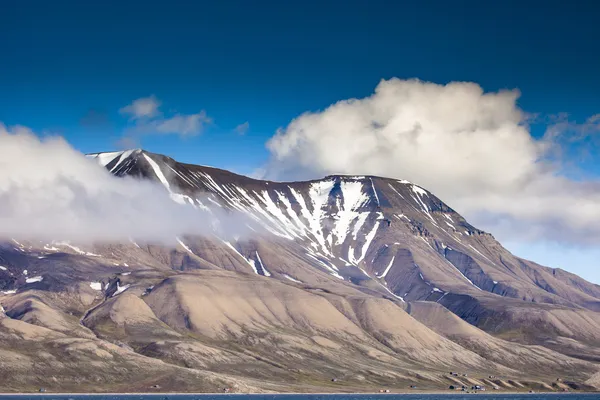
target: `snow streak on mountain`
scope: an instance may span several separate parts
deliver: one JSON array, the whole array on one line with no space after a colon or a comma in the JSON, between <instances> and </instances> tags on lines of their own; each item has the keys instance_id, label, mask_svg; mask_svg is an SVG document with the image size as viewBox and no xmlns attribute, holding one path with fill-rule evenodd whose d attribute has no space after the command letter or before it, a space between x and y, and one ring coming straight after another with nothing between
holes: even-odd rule
<instances>
[{"instance_id":1,"label":"snow streak on mountain","mask_svg":"<svg viewBox=\"0 0 600 400\"><path fill-rule=\"evenodd\" d=\"M152 182L152 196L163 196L169 204L186 210L187 224L172 224L162 210L159 222L169 226L156 242L132 235L123 240L105 240L91 245L75 238L45 241L13 239L0 244L0 357L13 357L9 369L0 364L0 373L14 380L28 380L33 366L44 373L38 383L64 390L74 384L91 387L100 379L120 390L135 381L137 390L148 391L147 385L181 385L173 390L214 391L233 386L239 391L282 390L278 382L290 382L289 390L330 388L333 377L341 377L347 390L375 390L381 386L404 387L415 384L437 390L453 385L481 385L506 390L594 388L600 386L600 287L564 271L545 267L511 255L493 236L474 227L431 192L409 181L370 176L331 176L308 182L276 182L256 180L211 167L178 163L171 158L138 149L87 155L121 182ZM138 197L136 208L155 199ZM468 377L447 373L456 370L468 373Z\"/></svg>"},{"instance_id":2,"label":"snow streak on mountain","mask_svg":"<svg viewBox=\"0 0 600 400\"><path fill-rule=\"evenodd\" d=\"M173 200L212 212L223 209L242 213L249 217L248 228L256 232L256 238L293 248L296 255L315 268L335 278L361 285L370 285L398 299L425 299L450 301L452 293L482 291L529 300L572 304L573 298L563 299L532 281L521 260L517 260L499 245L492 236L471 226L457 213L428 191L408 181L368 176L330 176L316 181L287 183L259 181L210 167L181 164L167 157L138 150L89 155L116 176L134 176L159 181L170 194ZM222 242L244 260L252 272L271 276L270 268L260 261L258 252L245 250L244 240L237 241L221 238ZM516 277L527 280L528 289L507 284ZM586 299L586 304L597 304L595 299Z\"/></svg>"}]
</instances>

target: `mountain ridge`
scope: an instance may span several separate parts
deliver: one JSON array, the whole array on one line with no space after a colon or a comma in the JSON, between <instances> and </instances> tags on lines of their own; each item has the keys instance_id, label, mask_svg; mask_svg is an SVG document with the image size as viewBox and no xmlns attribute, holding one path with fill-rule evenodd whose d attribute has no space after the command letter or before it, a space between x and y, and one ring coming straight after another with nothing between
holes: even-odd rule
<instances>
[{"instance_id":1,"label":"mountain ridge","mask_svg":"<svg viewBox=\"0 0 600 400\"><path fill-rule=\"evenodd\" d=\"M151 180L162 186L173 200L219 219L215 211L239 214L245 218L226 223L242 225L252 233L238 237L222 234L218 224L206 235L182 234L168 243L150 243L131 238L129 242L99 243L12 241L0 244L0 351L20 361L20 370L31 371L30 364L43 371L54 368L56 381L38 375L37 382L51 388L91 388L96 374L106 381L105 390L117 388L133 377L145 376L135 388L150 392L153 385L190 391L219 391L223 387L234 387L236 391L364 391L387 386L402 391L413 385L439 390L455 384L495 386L502 390L529 390L594 389L600 358L600 287L568 273L513 256L490 234L476 228L432 193L407 181L373 176L335 175L304 182L260 181L217 168L180 163L169 157L136 149L121 152L93 153L87 156L116 176ZM116 375L112 371L118 360L127 360L124 374ZM450 370L468 371L468 377L449 375ZM76 380L68 362L76 364L80 375ZM556 375L571 383L556 387ZM24 382L0 364L0 371ZM35 351L50 355L41 360ZM101 365L98 373L89 366Z\"/></svg>"},{"instance_id":2,"label":"mountain ridge","mask_svg":"<svg viewBox=\"0 0 600 400\"><path fill-rule=\"evenodd\" d=\"M466 234L486 235L493 239L492 235L474 227L461 217L451 208L434 195L422 188L407 181L394 179L371 176L339 175L329 175L323 178L302 182L275 182L269 181L268 184L272 184L276 186L273 190L277 191L291 184L296 185L304 185L321 182L336 181L336 185L342 181L360 181L366 179L370 180L372 189L371 197L374 197L377 204L377 209L370 211L378 213L381 206L380 201L380 197L376 195L380 189L375 187L373 183L373 178L391 186L390 182L398 182L404 185L410 185L413 189L413 193L417 187L417 191L424 191L429 199L418 201L419 205L427 210L431 207L431 212L441 211L442 212L453 213L459 216L461 225L465 230ZM200 166L200 168L206 168L211 169L219 174L226 174L241 178L250 181L255 184L263 181L234 174L224 170L211 167ZM427 237L429 231L426 225L419 224L415 227L421 236ZM475 249L477 253L476 258L486 257L479 250ZM215 191L214 186L211 187L204 184L204 189ZM180 164L186 167L198 167L190 164ZM445 247L444 252L453 252L452 247L449 250ZM384 198L384 207L390 203ZM403 196L396 189L392 188L398 195ZM172 158L168 158L172 162L176 163ZM332 186L331 191L336 189ZM160 155L155 155L159 157L165 157ZM140 149L140 153L145 152ZM419 194L414 194L418 198ZM425 202L430 202L426 206ZM436 222L432 220L437 226Z\"/></svg>"}]
</instances>

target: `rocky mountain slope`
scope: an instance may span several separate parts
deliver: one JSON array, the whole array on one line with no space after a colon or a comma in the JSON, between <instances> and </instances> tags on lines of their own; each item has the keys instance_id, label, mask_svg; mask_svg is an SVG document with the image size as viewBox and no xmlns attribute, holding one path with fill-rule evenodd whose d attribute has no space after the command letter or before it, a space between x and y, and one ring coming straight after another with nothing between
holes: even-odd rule
<instances>
[{"instance_id":1,"label":"rocky mountain slope","mask_svg":"<svg viewBox=\"0 0 600 400\"><path fill-rule=\"evenodd\" d=\"M260 181L210 167L183 164L167 157L139 150L92 154L88 157L118 177L129 176L156 181L176 201L213 216L207 235L174 237L170 243L143 243L133 237L128 243L28 242L7 241L0 246L0 301L4 315L0 320L0 371L11 378L2 383L5 389L42 386L55 390L160 390L221 391L224 386L239 391L365 391L387 387L402 391L415 384L420 388L442 389L451 384L496 386L501 390L594 388L600 355L600 287L567 272L544 267L510 254L493 236L474 227L435 195L411 182L370 176L330 176L317 181L288 183Z\"/></svg>"}]
</instances>

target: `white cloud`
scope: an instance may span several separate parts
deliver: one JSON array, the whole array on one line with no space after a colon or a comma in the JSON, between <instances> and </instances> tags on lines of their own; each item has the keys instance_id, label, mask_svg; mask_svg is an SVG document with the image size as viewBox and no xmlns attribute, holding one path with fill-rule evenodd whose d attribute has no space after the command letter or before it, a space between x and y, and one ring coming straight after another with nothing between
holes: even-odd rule
<instances>
[{"instance_id":1,"label":"white cloud","mask_svg":"<svg viewBox=\"0 0 600 400\"><path fill-rule=\"evenodd\" d=\"M167 119L153 121L144 128L149 129L155 128L156 132L164 134L178 134L184 136L192 136L200 134L204 128L204 126L212 121L203 110L200 112L195 114L183 115L179 114Z\"/></svg>"},{"instance_id":2,"label":"white cloud","mask_svg":"<svg viewBox=\"0 0 600 400\"><path fill-rule=\"evenodd\" d=\"M234 131L240 135L244 135L248 132L249 128L249 122L245 122L239 125L234 128Z\"/></svg>"},{"instance_id":3,"label":"white cloud","mask_svg":"<svg viewBox=\"0 0 600 400\"><path fill-rule=\"evenodd\" d=\"M23 127L8 128L0 123L0 238L19 238L25 240L73 240L79 242L127 240L132 237L141 241L158 241L172 243L178 235L212 233L211 225L217 217L223 229L236 229L231 234L244 235L245 218L239 214L222 212L218 208L209 214L189 206L175 203L163 187L150 181L114 177L93 160L74 150L61 138L49 138L42 141L28 129Z\"/></svg>"},{"instance_id":4,"label":"white cloud","mask_svg":"<svg viewBox=\"0 0 600 400\"><path fill-rule=\"evenodd\" d=\"M477 226L491 232L500 239L557 241L562 243L597 244L600 239L600 182L578 182L561 176L560 166L551 155L557 148L550 136L543 140L533 140L526 125L528 115L517 107L518 91L505 91L486 93L476 83L458 82L442 85L414 80L393 79L380 82L372 96L341 101L322 111L302 114L270 139L267 145L273 157L267 169L267 177L277 179L312 178L328 174L368 174L407 179L430 190ZM593 117L588 123L597 123Z\"/></svg>"},{"instance_id":5,"label":"white cloud","mask_svg":"<svg viewBox=\"0 0 600 400\"><path fill-rule=\"evenodd\" d=\"M159 108L161 104L159 100L154 96L148 96L150 97L140 98L135 100L130 104L120 109L121 114L129 115L131 119L151 118L160 115Z\"/></svg>"},{"instance_id":6,"label":"white cloud","mask_svg":"<svg viewBox=\"0 0 600 400\"><path fill-rule=\"evenodd\" d=\"M175 114L166 118L160 110L161 102L153 96L136 99L130 105L121 108L120 113L130 116L130 120L133 121L133 125L126 130L127 137L138 136L148 134L173 134L183 136L193 136L201 134L207 124L212 123L212 119L208 116L204 110L193 114Z\"/></svg>"}]
</instances>

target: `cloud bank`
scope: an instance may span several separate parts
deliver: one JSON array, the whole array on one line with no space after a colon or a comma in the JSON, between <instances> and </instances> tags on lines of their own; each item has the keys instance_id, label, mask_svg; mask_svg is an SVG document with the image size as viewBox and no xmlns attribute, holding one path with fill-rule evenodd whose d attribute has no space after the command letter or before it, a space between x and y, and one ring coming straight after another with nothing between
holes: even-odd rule
<instances>
[{"instance_id":1,"label":"cloud bank","mask_svg":"<svg viewBox=\"0 0 600 400\"><path fill-rule=\"evenodd\" d=\"M430 190L476 225L493 233L498 237L514 240L542 240L581 244L597 244L600 236L600 184L595 181L584 182L571 180L562 175L560 159L556 157L560 134L552 129L542 141L533 139L527 127L528 116L516 105L520 92L515 90L486 93L476 83L456 82L443 85L414 80L382 80L370 97L340 101L322 111L305 113L280 130L266 143L272 157L265 174L268 178L281 180L315 178L329 174L369 174L409 180ZM599 118L593 116L585 125L585 133L598 128Z\"/></svg>"},{"instance_id":2,"label":"cloud bank","mask_svg":"<svg viewBox=\"0 0 600 400\"><path fill-rule=\"evenodd\" d=\"M133 238L140 241L174 243L176 236L212 234L216 218L223 227L236 227L236 232L221 232L226 235L242 235L250 232L243 229L246 221L242 215L216 210L203 212L188 205L178 204L171 199L165 188L149 181L136 180L132 178L115 178L95 161L74 150L62 138L50 138L42 141L27 128L19 127L8 128L0 123L0 239L40 240L49 242L53 240L74 240L78 242L117 241Z\"/></svg>"},{"instance_id":3,"label":"cloud bank","mask_svg":"<svg viewBox=\"0 0 600 400\"><path fill-rule=\"evenodd\" d=\"M160 109L162 103L154 96L140 98L135 100L130 104L120 109L120 113L127 116L132 124L126 131L126 137L134 139L142 135L153 134L157 134L178 135L182 137L198 135L202 133L207 124L212 123L212 119L203 110L193 114L184 114L176 113L167 118Z\"/></svg>"}]
</instances>

